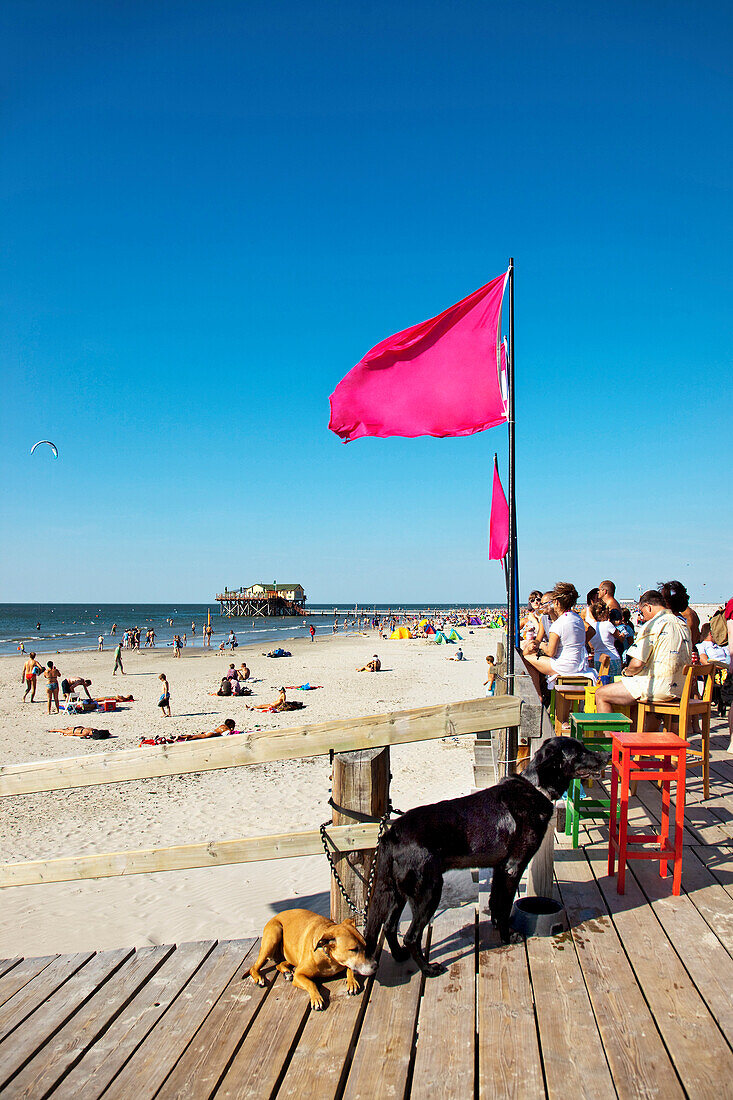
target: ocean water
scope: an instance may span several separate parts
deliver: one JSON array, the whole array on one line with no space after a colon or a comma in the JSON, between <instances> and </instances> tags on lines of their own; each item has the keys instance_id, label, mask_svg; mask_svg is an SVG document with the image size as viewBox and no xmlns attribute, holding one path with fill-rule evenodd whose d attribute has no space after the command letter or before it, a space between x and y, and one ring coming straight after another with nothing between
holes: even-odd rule
<instances>
[{"instance_id":1,"label":"ocean water","mask_svg":"<svg viewBox=\"0 0 733 1100\"><path fill-rule=\"evenodd\" d=\"M211 605L201 604L0 604L0 655L17 654L19 645L23 642L26 652L51 653L73 650L97 650L99 634L103 636L105 649L113 649L128 628L141 627L143 647L147 628L155 627L157 648L172 647L174 634L187 635L187 645L199 648L210 609L213 633L211 646L217 646L233 629L240 644L283 645L288 638L307 637L312 622L317 634L331 634L333 625L334 605L312 605L311 610L329 614L298 617L268 618L225 618L219 615L219 606L214 600ZM406 605L402 610L411 615L417 612L446 612L457 605L435 604L430 606ZM369 604L364 607L364 614L395 612L395 606ZM341 627L347 615L354 620L355 608L353 604L338 610ZM115 637L110 633L114 623L117 628ZM191 623L195 623L196 633L192 636Z\"/></svg>"}]
</instances>

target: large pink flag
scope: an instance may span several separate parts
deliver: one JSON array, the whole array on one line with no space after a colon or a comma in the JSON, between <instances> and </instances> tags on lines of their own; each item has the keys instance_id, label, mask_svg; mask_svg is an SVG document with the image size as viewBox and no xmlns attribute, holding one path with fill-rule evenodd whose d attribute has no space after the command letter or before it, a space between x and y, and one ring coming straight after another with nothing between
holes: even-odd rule
<instances>
[{"instance_id":1,"label":"large pink flag","mask_svg":"<svg viewBox=\"0 0 733 1100\"><path fill-rule=\"evenodd\" d=\"M509 542L509 510L507 500L500 480L497 460L495 455L494 471L489 538L489 560L501 560L507 555Z\"/></svg>"},{"instance_id":2,"label":"large pink flag","mask_svg":"<svg viewBox=\"0 0 733 1100\"><path fill-rule=\"evenodd\" d=\"M499 334L502 299L508 273L503 274L436 317L395 334L373 347L341 381L331 396L331 417L329 427L346 442L362 436L457 436L473 434L506 421L506 411L500 383Z\"/></svg>"}]
</instances>

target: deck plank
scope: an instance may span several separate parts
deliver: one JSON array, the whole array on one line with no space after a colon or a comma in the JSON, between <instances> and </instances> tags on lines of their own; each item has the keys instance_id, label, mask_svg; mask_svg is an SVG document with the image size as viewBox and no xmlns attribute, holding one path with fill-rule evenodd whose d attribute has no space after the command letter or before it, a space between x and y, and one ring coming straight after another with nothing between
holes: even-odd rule
<instances>
[{"instance_id":1,"label":"deck plank","mask_svg":"<svg viewBox=\"0 0 733 1100\"><path fill-rule=\"evenodd\" d=\"M22 955L11 959L6 959L0 960L0 979L7 973L23 961Z\"/></svg>"},{"instance_id":2,"label":"deck plank","mask_svg":"<svg viewBox=\"0 0 733 1100\"><path fill-rule=\"evenodd\" d=\"M477 985L479 1100L500 1097L510 1100L534 1100L545 1095L545 1091L533 997L525 943L503 945L487 914L488 888L482 888L479 897L478 945L479 949Z\"/></svg>"},{"instance_id":3,"label":"deck plank","mask_svg":"<svg viewBox=\"0 0 733 1100\"><path fill-rule=\"evenodd\" d=\"M64 1079L54 1093L54 1100L97 1100L157 1022L165 1013L215 946L215 941L186 943L178 947L141 989L115 1020L115 1028L108 1029Z\"/></svg>"},{"instance_id":4,"label":"deck plank","mask_svg":"<svg viewBox=\"0 0 733 1100\"><path fill-rule=\"evenodd\" d=\"M40 1009L32 1013L14 1030L8 1040L0 1044L0 1089L4 1087L48 1041L76 1012L119 968L133 953L130 948L96 954L86 965L79 969L44 1002Z\"/></svg>"},{"instance_id":5,"label":"deck plank","mask_svg":"<svg viewBox=\"0 0 733 1100\"><path fill-rule=\"evenodd\" d=\"M330 1100L338 1094L369 999L374 978L362 979L362 992L355 996L348 996L344 977L339 977L325 984L329 998L327 1010L320 1012L310 1012L304 1029L291 1059L284 1079L277 1093L278 1100Z\"/></svg>"},{"instance_id":6,"label":"deck plank","mask_svg":"<svg viewBox=\"0 0 733 1100\"><path fill-rule=\"evenodd\" d=\"M712 845L692 846L695 855L706 867L714 879L733 898L733 848L728 846Z\"/></svg>"},{"instance_id":7,"label":"deck plank","mask_svg":"<svg viewBox=\"0 0 733 1100\"><path fill-rule=\"evenodd\" d=\"M141 1100L154 1097L183 1054L187 1046L238 969L248 948L233 941L217 945L205 959L164 1015L147 1035L105 1093L106 1100L128 1100L132 1095Z\"/></svg>"},{"instance_id":8,"label":"deck plank","mask_svg":"<svg viewBox=\"0 0 733 1100\"><path fill-rule=\"evenodd\" d=\"M0 1006L3 1005L49 965L57 959L56 955L44 956L46 957L21 959L15 967L7 971L0 980Z\"/></svg>"},{"instance_id":9,"label":"deck plank","mask_svg":"<svg viewBox=\"0 0 733 1100\"><path fill-rule=\"evenodd\" d=\"M633 866L633 871L667 936L729 1043L733 1040L733 959L686 894L675 896L671 894L671 869L665 880L660 877L657 863L638 861Z\"/></svg>"},{"instance_id":10,"label":"deck plank","mask_svg":"<svg viewBox=\"0 0 733 1100\"><path fill-rule=\"evenodd\" d=\"M569 1095L598 1100L615 1100L616 1094L572 938L567 932L550 937L532 937L527 940L529 968L535 1000L541 1051L548 1097L552 1100L559 1100Z\"/></svg>"},{"instance_id":11,"label":"deck plank","mask_svg":"<svg viewBox=\"0 0 733 1100\"><path fill-rule=\"evenodd\" d=\"M241 960L231 980L191 1041L158 1094L161 1100L189 1100L194 1096L208 1097L213 1093L227 1066L267 994L267 990L254 984L248 976L248 972L256 957L257 939L238 941Z\"/></svg>"},{"instance_id":12,"label":"deck plank","mask_svg":"<svg viewBox=\"0 0 733 1100\"><path fill-rule=\"evenodd\" d=\"M122 1009L174 949L171 945L142 948L128 957L123 964L65 1024L29 1061L13 1080L14 1096L32 1097L45 1096L96 1040ZM86 975L89 966L81 973ZM46 1019L44 1006L44 1024Z\"/></svg>"},{"instance_id":13,"label":"deck plank","mask_svg":"<svg viewBox=\"0 0 733 1100\"><path fill-rule=\"evenodd\" d=\"M217 1100L228 1098L259 1100L271 1096L282 1073L293 1045L310 1009L310 999L306 992L295 987L278 973L274 979L262 1006L257 1014L216 1093Z\"/></svg>"},{"instance_id":14,"label":"deck plank","mask_svg":"<svg viewBox=\"0 0 733 1100\"><path fill-rule=\"evenodd\" d=\"M638 1097L644 1100L673 1100L684 1095L651 1013L645 1001L583 851L570 849L556 851L555 869L578 957L617 1091L624 1098Z\"/></svg>"},{"instance_id":15,"label":"deck plank","mask_svg":"<svg viewBox=\"0 0 733 1100\"><path fill-rule=\"evenodd\" d=\"M0 1007L0 1042L4 1041L23 1021L59 989L63 984L92 959L94 952L84 952L59 957L41 968L39 973L20 989Z\"/></svg>"},{"instance_id":16,"label":"deck plank","mask_svg":"<svg viewBox=\"0 0 733 1100\"><path fill-rule=\"evenodd\" d=\"M405 1095L412 1055L423 980L423 976L411 959L408 963L396 963L386 945L381 952L378 969L366 1010L362 1027L343 1096L345 1100L386 1100Z\"/></svg>"},{"instance_id":17,"label":"deck plank","mask_svg":"<svg viewBox=\"0 0 733 1100\"><path fill-rule=\"evenodd\" d=\"M438 1096L460 1100L474 1095L475 1016L476 907L475 903L437 912L432 925L430 960L445 965L446 971L442 975L426 979L419 1017L419 1029L411 1091L414 1097Z\"/></svg>"},{"instance_id":18,"label":"deck plank","mask_svg":"<svg viewBox=\"0 0 733 1100\"><path fill-rule=\"evenodd\" d=\"M708 1009L643 895L633 875L627 874L625 895L616 894L616 879L607 877L607 849L603 846L585 849L595 876L643 993L684 1087L691 1096L714 1096L720 1093L721 1082L733 1080L733 1054L725 1041Z\"/></svg>"}]
</instances>

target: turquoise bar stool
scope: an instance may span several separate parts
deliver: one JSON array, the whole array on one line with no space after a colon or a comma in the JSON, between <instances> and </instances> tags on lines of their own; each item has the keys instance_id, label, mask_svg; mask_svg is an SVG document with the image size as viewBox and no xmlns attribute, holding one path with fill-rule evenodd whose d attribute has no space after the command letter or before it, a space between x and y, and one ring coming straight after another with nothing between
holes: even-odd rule
<instances>
[{"instance_id":1,"label":"turquoise bar stool","mask_svg":"<svg viewBox=\"0 0 733 1100\"><path fill-rule=\"evenodd\" d=\"M622 713L601 714L597 713L570 713L570 730L571 736L582 741L590 748L611 751L613 734L617 732L631 732L631 719ZM566 810L565 833L572 836L573 848L578 848L579 823L583 817L610 817L610 798L593 798L582 794L581 779L574 779L569 788L566 801Z\"/></svg>"}]
</instances>

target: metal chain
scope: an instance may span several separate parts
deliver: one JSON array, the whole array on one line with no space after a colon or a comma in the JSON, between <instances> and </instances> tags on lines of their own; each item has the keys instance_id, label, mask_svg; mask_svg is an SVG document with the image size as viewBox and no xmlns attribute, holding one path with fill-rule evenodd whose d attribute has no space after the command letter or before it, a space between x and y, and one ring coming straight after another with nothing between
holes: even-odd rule
<instances>
[{"instance_id":1,"label":"metal chain","mask_svg":"<svg viewBox=\"0 0 733 1100\"><path fill-rule=\"evenodd\" d=\"M327 835L327 827L334 825L330 820L321 824L319 829L326 857L339 890L346 903L357 919L361 922L365 922L370 901L376 872L380 845L392 812L400 813L401 811L389 809L380 820L377 842L371 864L367 885L364 908L358 908L349 895L336 869L335 862L330 850Z\"/></svg>"}]
</instances>

